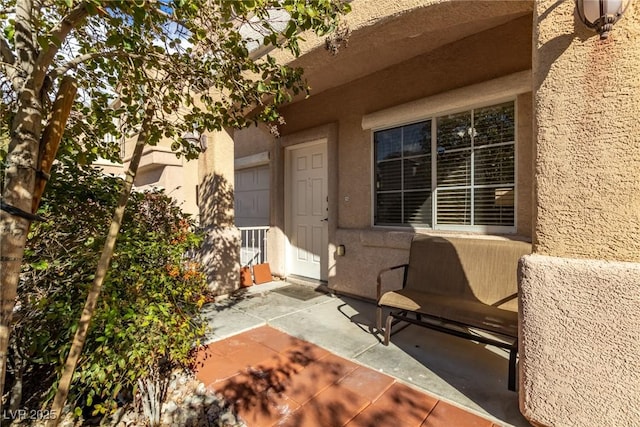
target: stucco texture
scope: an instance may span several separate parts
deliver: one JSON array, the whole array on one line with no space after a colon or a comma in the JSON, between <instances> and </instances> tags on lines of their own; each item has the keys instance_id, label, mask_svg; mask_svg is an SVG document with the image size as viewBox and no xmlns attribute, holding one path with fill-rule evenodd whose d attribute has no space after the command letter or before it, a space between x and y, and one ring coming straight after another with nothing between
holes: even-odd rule
<instances>
[{"instance_id":1,"label":"stucco texture","mask_svg":"<svg viewBox=\"0 0 640 427\"><path fill-rule=\"evenodd\" d=\"M234 196L233 192L234 178L234 165L232 160L234 149L232 136L226 130L210 134L208 147L198 160L198 170L200 177L200 184L198 188L198 194L200 214L200 226L205 236L203 244L199 252L199 260L203 265L211 291L217 294L225 294L237 289L240 285L239 279L240 263L240 232L234 225Z\"/></svg>"},{"instance_id":2,"label":"stucco texture","mask_svg":"<svg viewBox=\"0 0 640 427\"><path fill-rule=\"evenodd\" d=\"M640 419L640 317L637 312L640 305L640 264L560 258L532 254L521 259L520 272L521 323L520 344L520 405L522 413L536 425L559 426L637 426Z\"/></svg>"},{"instance_id":3,"label":"stucco texture","mask_svg":"<svg viewBox=\"0 0 640 427\"><path fill-rule=\"evenodd\" d=\"M532 1L495 0L489 1L411 0L382 1L378 0L355 0L351 2L352 12L345 16L344 20L351 31L347 47L341 47L337 56L333 57L325 50L325 37L307 33L303 34L305 41L300 44L304 55L296 59L291 54L281 51L270 52L274 57L285 62L291 61L293 65L304 68L305 74L309 79L314 94L336 87L386 68L392 63L398 63L501 25L524 15L530 16L533 5ZM494 54L491 59L498 62L505 58ZM500 35L496 34L496 43Z\"/></svg>"},{"instance_id":4,"label":"stucco texture","mask_svg":"<svg viewBox=\"0 0 640 427\"><path fill-rule=\"evenodd\" d=\"M236 130L233 136L234 142L235 158L240 158L271 150L274 143L274 137L263 125L255 126L251 126L240 130Z\"/></svg>"},{"instance_id":5,"label":"stucco texture","mask_svg":"<svg viewBox=\"0 0 640 427\"><path fill-rule=\"evenodd\" d=\"M633 4L612 32L608 41L602 41L574 17L574 2L536 1L537 30L534 34L533 64L537 131L537 222L535 232L536 253L563 257L588 258L639 262L640 255L640 132L640 6Z\"/></svg>"},{"instance_id":6,"label":"stucco texture","mask_svg":"<svg viewBox=\"0 0 640 427\"><path fill-rule=\"evenodd\" d=\"M345 294L354 295L376 301L376 281L378 273L384 268L408 262L410 244L414 233L406 232L380 231L372 230L351 230L339 229L336 234L336 243L345 245L346 251L344 256L334 256L335 266L331 273L329 288ZM402 269L385 274L382 281L383 291L395 290L402 287Z\"/></svg>"}]
</instances>

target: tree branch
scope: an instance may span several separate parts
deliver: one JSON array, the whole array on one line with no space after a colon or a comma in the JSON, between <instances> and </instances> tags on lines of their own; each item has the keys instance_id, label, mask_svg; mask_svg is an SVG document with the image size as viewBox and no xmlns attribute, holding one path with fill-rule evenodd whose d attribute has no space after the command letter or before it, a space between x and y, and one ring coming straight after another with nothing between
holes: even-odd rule
<instances>
[{"instance_id":1,"label":"tree branch","mask_svg":"<svg viewBox=\"0 0 640 427\"><path fill-rule=\"evenodd\" d=\"M122 50L111 50L113 51L101 52L95 52L79 56L56 68L47 75L53 80L63 75L68 71L77 67L83 63L95 58L101 57L106 58L121 57L135 59L143 59L153 57L157 59L162 64L168 64L168 62L164 56L153 53L143 55L121 51Z\"/></svg>"},{"instance_id":2,"label":"tree branch","mask_svg":"<svg viewBox=\"0 0 640 427\"><path fill-rule=\"evenodd\" d=\"M39 90L42 86L46 73L46 69L49 67L63 42L72 30L90 14L85 2L79 4L75 7L56 25L51 32L51 40L46 48L41 51L36 60L34 74L34 87Z\"/></svg>"},{"instance_id":3,"label":"tree branch","mask_svg":"<svg viewBox=\"0 0 640 427\"><path fill-rule=\"evenodd\" d=\"M2 58L4 62L11 65L15 64L15 60L16 60L15 56L8 42L4 37L0 37L0 53Z\"/></svg>"},{"instance_id":4,"label":"tree branch","mask_svg":"<svg viewBox=\"0 0 640 427\"><path fill-rule=\"evenodd\" d=\"M4 77L0 77L0 82L4 82L2 83L8 85L17 93L20 88L20 80L16 78L18 71L15 65L3 62L0 61L0 74L3 74Z\"/></svg>"},{"instance_id":5,"label":"tree branch","mask_svg":"<svg viewBox=\"0 0 640 427\"><path fill-rule=\"evenodd\" d=\"M85 343L89 327L96 310L96 306L100 296L105 278L113 255L116 242L121 227L126 205L130 195L143 151L151 134L153 119L155 112L153 105L147 105L140 133L138 135L133 154L126 175L126 179L122 189L102 251L93 282L86 299L84 308L81 314L75 334L61 374L57 390L52 405L52 416L46 423L46 427L56 427L60 422L63 409L67 400L72 378Z\"/></svg>"},{"instance_id":6,"label":"tree branch","mask_svg":"<svg viewBox=\"0 0 640 427\"><path fill-rule=\"evenodd\" d=\"M109 51L107 52L95 52L79 56L53 70L48 74L51 79L54 80L58 77L64 74L68 71L75 68L81 64L92 59L100 57L109 58L127 53L120 51Z\"/></svg>"}]
</instances>

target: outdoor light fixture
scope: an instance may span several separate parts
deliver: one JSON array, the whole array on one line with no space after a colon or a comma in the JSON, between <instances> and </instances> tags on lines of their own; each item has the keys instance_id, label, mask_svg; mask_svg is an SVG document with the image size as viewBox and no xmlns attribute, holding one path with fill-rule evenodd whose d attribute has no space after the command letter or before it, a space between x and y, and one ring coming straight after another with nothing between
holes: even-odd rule
<instances>
[{"instance_id":1,"label":"outdoor light fixture","mask_svg":"<svg viewBox=\"0 0 640 427\"><path fill-rule=\"evenodd\" d=\"M586 26L598 32L601 40L607 39L614 25L622 16L630 1L631 0L576 0L577 11L580 18Z\"/></svg>"},{"instance_id":2,"label":"outdoor light fixture","mask_svg":"<svg viewBox=\"0 0 640 427\"><path fill-rule=\"evenodd\" d=\"M200 134L196 131L193 132L187 132L182 135L182 138L194 144L198 144L202 152L206 151L207 147L207 134Z\"/></svg>"}]
</instances>

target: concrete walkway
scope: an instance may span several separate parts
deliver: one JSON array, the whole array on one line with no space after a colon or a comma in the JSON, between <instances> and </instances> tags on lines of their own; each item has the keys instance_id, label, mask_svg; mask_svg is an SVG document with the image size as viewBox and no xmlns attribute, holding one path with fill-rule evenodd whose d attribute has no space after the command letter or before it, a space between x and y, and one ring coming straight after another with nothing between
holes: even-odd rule
<instances>
[{"instance_id":1,"label":"concrete walkway","mask_svg":"<svg viewBox=\"0 0 640 427\"><path fill-rule=\"evenodd\" d=\"M311 287L280 282L250 287L244 292L205 306L204 313L210 323L212 332L207 338L210 343L265 325L314 344L342 357L391 376L400 381L423 390L443 401L463 408L503 426L525 426L529 425L519 412L517 394L506 389L508 352L500 349L472 342L415 326L411 326L394 335L389 346L385 348L377 334L372 333L375 322L375 305L356 299L317 292Z\"/></svg>"}]
</instances>

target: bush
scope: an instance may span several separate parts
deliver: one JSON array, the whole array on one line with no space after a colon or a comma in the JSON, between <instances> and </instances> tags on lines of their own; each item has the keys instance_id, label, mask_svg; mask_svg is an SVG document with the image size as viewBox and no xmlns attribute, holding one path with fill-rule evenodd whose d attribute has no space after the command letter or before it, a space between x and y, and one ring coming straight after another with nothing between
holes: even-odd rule
<instances>
[{"instance_id":1,"label":"bush","mask_svg":"<svg viewBox=\"0 0 640 427\"><path fill-rule=\"evenodd\" d=\"M206 281L198 265L185 255L199 246L201 239L193 230L193 221L180 210L172 199L160 192L132 193L112 262L82 355L76 370L68 403L75 405L77 414L89 407L93 414L108 413L116 407L117 399L126 394L135 393L140 380L157 377L158 373L189 362L190 351L205 331L205 324L198 311L206 300ZM47 221L33 224L18 292L19 298L14 316L15 324L12 334L11 372L14 382L23 378L23 395L34 397L19 407L44 407L55 391L55 378L65 360L94 273L122 183L119 179L105 176L95 170L81 170L71 165L58 165L39 212ZM19 399L20 387L16 387L12 397L13 407Z\"/></svg>"}]
</instances>

